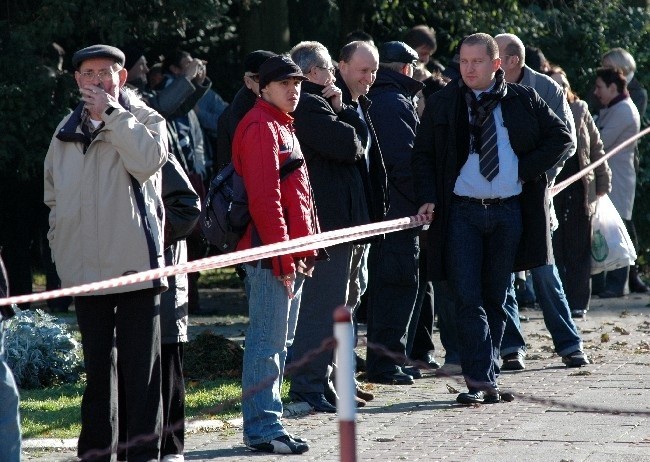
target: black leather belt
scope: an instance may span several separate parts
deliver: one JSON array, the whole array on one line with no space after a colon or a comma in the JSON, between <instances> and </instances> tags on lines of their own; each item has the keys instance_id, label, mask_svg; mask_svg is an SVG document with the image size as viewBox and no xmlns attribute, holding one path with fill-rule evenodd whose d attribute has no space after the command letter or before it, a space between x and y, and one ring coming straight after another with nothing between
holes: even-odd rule
<instances>
[{"instance_id":1,"label":"black leather belt","mask_svg":"<svg viewBox=\"0 0 650 462\"><path fill-rule=\"evenodd\" d=\"M512 196L505 198L487 198L483 199L457 195L453 194L453 199L462 202L467 202L479 204L484 206L493 205L501 205L513 200L519 196Z\"/></svg>"}]
</instances>

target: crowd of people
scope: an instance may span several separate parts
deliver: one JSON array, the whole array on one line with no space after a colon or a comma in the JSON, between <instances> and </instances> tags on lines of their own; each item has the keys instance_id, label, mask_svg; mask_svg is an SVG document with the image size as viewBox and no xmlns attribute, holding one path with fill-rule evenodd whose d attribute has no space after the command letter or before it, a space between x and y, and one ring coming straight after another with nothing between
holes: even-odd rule
<instances>
[{"instance_id":1,"label":"crowd of people","mask_svg":"<svg viewBox=\"0 0 650 462\"><path fill-rule=\"evenodd\" d=\"M619 47L604 55L594 83L599 112L592 114L572 90L565 72L512 34L475 34L462 38L452 61L445 66L433 58L436 48L435 30L422 24L411 29L402 41L388 41L376 46L368 34L351 37L334 60L324 44L302 41L286 53L258 49L244 57L243 85L229 105L212 89L204 61L178 49L150 67L143 50L133 43L119 47L99 44L80 49L71 57L82 102L59 124L45 157L45 203L50 209L48 240L61 285L67 287L176 264L206 256L207 248L196 229L201 201L212 174L231 162L246 187L251 221L236 249L243 250L327 231L420 214L433 218L428 230L409 229L320 249L250 261L240 266L250 310L242 377L243 440L251 450L298 455L310 449L308 442L283 428L281 389L286 364L299 364L291 374L290 399L307 403L317 412L336 412L337 396L333 378L339 372L332 349L313 354L333 333L333 310L349 305L358 322L367 322L368 355L356 359L368 382L408 387L421 377L423 367L464 377L468 389L457 396L458 404L497 403L515 398L499 389L500 371L525 369L526 344L518 306L517 281L529 277L557 354L568 368L589 365L574 318L585 317L592 293L590 265L591 221L599 197L608 194L633 236L632 215L636 174L634 145L549 198L548 188L604 157L604 153L639 131L648 96L634 76L634 59ZM77 455L85 460L174 461L183 460L184 414L183 344L187 341L187 315L200 312L196 272L75 297L75 310L82 338L86 378ZM648 290L634 265L605 273L596 294L604 298ZM356 404L363 407L375 396L357 382ZM433 344L434 321L439 329L445 360Z\"/></svg>"}]
</instances>

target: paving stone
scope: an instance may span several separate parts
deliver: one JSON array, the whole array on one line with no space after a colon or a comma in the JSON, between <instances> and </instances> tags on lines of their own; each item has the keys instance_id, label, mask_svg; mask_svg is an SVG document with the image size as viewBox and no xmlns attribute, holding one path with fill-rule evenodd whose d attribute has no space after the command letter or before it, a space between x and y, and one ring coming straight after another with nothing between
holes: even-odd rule
<instances>
[{"instance_id":1,"label":"paving stone","mask_svg":"<svg viewBox=\"0 0 650 462\"><path fill-rule=\"evenodd\" d=\"M650 462L650 352L640 353L635 349L640 343L650 341L649 332L637 329L650 321L649 295L636 295L618 299L594 300L586 320L577 322L583 333L587 352L596 363L581 369L566 369L559 357L544 349L552 346L539 312L525 311L532 319L522 325L530 347L526 370L519 372L504 372L500 379L500 386L516 393L516 400L510 403L465 407L455 403L455 394L448 393L447 385L466 391L461 377L438 377L429 375L410 386L375 385L373 389L376 398L359 410L356 429L357 461L505 461ZM215 428L219 424L212 423L212 431L196 431L187 435L185 456L188 461L217 460L221 462L238 461L251 457L257 462L286 460L286 457L254 453L243 446L240 426L232 424L228 430ZM288 431L310 440L310 451L292 461L336 461L340 459L337 415L308 413L290 405L284 421ZM74 439L63 445L51 440L26 440L23 460L48 462L74 460ZM240 340L239 334L246 328L246 318L239 320L235 328L218 317L203 316L200 329L208 328ZM609 332L610 342L600 342L602 332ZM629 335L620 335L614 327L627 331Z\"/></svg>"}]
</instances>

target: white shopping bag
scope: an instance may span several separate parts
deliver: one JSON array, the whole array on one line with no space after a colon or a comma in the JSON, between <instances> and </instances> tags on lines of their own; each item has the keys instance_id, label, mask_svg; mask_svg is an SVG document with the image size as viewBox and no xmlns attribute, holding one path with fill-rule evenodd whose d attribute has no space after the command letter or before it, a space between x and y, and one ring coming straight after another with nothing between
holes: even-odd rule
<instances>
[{"instance_id":1,"label":"white shopping bag","mask_svg":"<svg viewBox=\"0 0 650 462\"><path fill-rule=\"evenodd\" d=\"M630 265L633 265L637 257L634 247L622 219L615 208L607 194L598 199L596 211L592 218L592 239L591 252L592 260L591 275L605 271L610 271Z\"/></svg>"}]
</instances>

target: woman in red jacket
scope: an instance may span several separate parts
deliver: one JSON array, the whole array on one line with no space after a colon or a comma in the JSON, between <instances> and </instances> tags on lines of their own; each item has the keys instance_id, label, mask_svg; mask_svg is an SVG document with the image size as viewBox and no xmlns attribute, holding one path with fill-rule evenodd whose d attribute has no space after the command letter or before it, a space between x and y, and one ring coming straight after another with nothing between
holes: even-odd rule
<instances>
[{"instance_id":1,"label":"woman in red jacket","mask_svg":"<svg viewBox=\"0 0 650 462\"><path fill-rule=\"evenodd\" d=\"M290 112L294 112L299 100L301 82L305 79L299 67L286 56L275 56L268 59L260 66L259 79L261 97L238 125L233 142L233 165L244 181L252 220L237 249L241 250L310 235L319 231L311 195L307 171L303 164L299 143L294 134ZM299 454L309 450L306 442L287 433L280 420L283 412L280 391L286 356L286 347L292 344L299 310L301 289L305 276L310 274L313 268L315 251L276 256L244 264L246 274L245 283L249 304L250 325L246 337L242 383L243 393L244 443L252 449L272 453ZM286 176L280 177L280 165L286 165L288 160L299 166Z\"/></svg>"}]
</instances>

